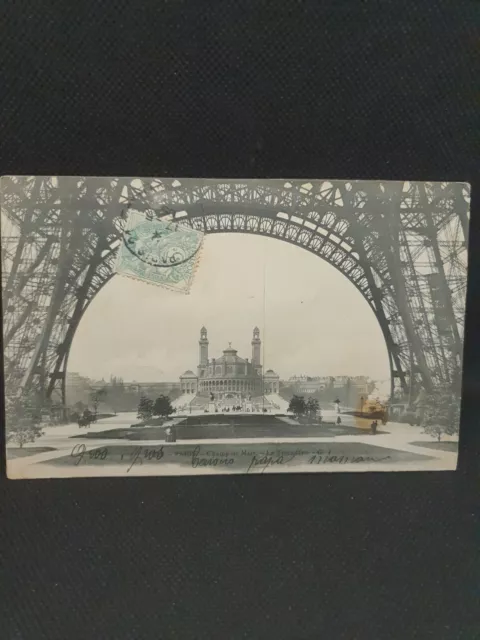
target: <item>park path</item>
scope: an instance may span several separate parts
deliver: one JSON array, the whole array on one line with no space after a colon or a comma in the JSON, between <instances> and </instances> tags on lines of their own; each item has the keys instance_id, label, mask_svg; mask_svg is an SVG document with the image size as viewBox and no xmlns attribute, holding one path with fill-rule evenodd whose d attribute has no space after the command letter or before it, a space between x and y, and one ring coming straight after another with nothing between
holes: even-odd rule
<instances>
[{"instance_id":1,"label":"park path","mask_svg":"<svg viewBox=\"0 0 480 640\"><path fill-rule=\"evenodd\" d=\"M388 432L373 436L367 431L359 429L359 433L354 435L323 436L303 438L262 438L205 439L178 441L176 444L205 446L214 444L239 445L271 443L300 444L304 442L317 442L322 445L331 442L355 442L407 452L430 457L431 461L422 462L421 468L434 468L443 465L447 468L454 468L457 453L453 452L413 445L412 442L434 442L431 437L423 433L421 428L403 424L390 422L380 429ZM155 447L162 445L174 447L176 443L165 443L164 439L143 441L135 441L118 438L74 438L88 431L92 434L122 428L126 428L138 421L134 412L119 414L113 417L100 419L97 423L92 424L89 430L81 429L75 424L45 427L43 435L33 443L25 445L25 448L50 447L54 450L8 460L8 465L12 475L18 477L15 471L70 454L75 445L84 444L90 449L106 446L123 445ZM342 416L342 423L354 426L356 420L351 416ZM329 411L323 414L325 419L332 420L337 414ZM164 425L178 423L183 417L176 417ZM445 437L443 441L455 441L455 437ZM286 416L284 421L295 422Z\"/></svg>"}]
</instances>

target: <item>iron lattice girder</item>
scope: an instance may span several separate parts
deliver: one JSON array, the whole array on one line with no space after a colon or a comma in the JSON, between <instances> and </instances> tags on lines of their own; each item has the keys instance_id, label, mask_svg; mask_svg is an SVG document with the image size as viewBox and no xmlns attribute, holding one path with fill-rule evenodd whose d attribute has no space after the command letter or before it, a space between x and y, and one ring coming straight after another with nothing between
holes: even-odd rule
<instances>
[{"instance_id":1,"label":"iron lattice girder","mask_svg":"<svg viewBox=\"0 0 480 640\"><path fill-rule=\"evenodd\" d=\"M376 183L355 182L255 181L91 178L26 178L4 179L2 211L14 225L18 237L30 239L23 245L17 266L10 257L5 261L11 286L4 290L4 299L12 309L6 351L6 367L17 381L28 365L35 376L39 366L28 361L42 332L59 265L56 260L58 232L68 217L78 245L71 253L57 318L49 333L45 352L39 356L50 377L49 392L64 375L70 346L77 325L89 302L111 276L113 260L123 224L122 213L129 204L143 211L165 206L181 221L211 233L232 232L255 233L279 238L311 251L331 263L357 287L377 315L389 349L393 373L405 382L405 373L411 365L411 349L414 342L413 368L426 359L433 372L423 370L424 383L448 379L448 362L438 360L438 353L443 348L442 339L435 327L435 315L418 263L419 247L432 239L468 209L467 195L462 185L411 183ZM456 266L454 323L462 318L466 263ZM397 260L397 266L392 269L392 252L410 251L410 258ZM398 307L399 285L407 294L406 308ZM427 262L431 269L440 267L436 262L429 254ZM454 264L459 250L456 240L452 244ZM413 237L419 239L412 259ZM88 269L95 255L95 270ZM37 308L36 314L28 313L32 306Z\"/></svg>"}]
</instances>

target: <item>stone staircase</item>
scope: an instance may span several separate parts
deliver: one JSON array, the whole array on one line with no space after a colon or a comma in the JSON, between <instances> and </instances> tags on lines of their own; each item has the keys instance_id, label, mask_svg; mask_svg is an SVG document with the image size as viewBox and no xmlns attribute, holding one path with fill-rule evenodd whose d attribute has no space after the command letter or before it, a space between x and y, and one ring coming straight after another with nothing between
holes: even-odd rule
<instances>
[{"instance_id":1,"label":"stone staircase","mask_svg":"<svg viewBox=\"0 0 480 640\"><path fill-rule=\"evenodd\" d=\"M204 396L196 395L190 402L190 406L192 410L199 410L203 409L208 405L210 401L208 397Z\"/></svg>"},{"instance_id":2,"label":"stone staircase","mask_svg":"<svg viewBox=\"0 0 480 640\"><path fill-rule=\"evenodd\" d=\"M274 408L282 413L286 413L286 412L290 403L283 398L283 397L278 394L269 394L266 398L271 402Z\"/></svg>"}]
</instances>

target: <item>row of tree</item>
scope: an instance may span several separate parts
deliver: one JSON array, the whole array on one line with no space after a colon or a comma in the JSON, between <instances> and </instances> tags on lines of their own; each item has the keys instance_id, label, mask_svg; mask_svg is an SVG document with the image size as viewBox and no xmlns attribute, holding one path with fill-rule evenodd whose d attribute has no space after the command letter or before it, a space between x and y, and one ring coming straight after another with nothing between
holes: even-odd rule
<instances>
[{"instance_id":1,"label":"row of tree","mask_svg":"<svg viewBox=\"0 0 480 640\"><path fill-rule=\"evenodd\" d=\"M103 386L97 389L87 388L82 391L81 398L75 396L74 389L71 389L68 395L71 395L84 404L86 403L95 407L102 403L116 414L118 412L128 412L136 410L141 396L154 397L158 393L159 389L154 386L144 388L141 390L136 386L132 384L125 384L122 378L118 377L112 376L109 382L105 382ZM180 389L172 388L168 390L169 397L173 400L181 394ZM79 403L75 401L74 405Z\"/></svg>"},{"instance_id":2,"label":"row of tree","mask_svg":"<svg viewBox=\"0 0 480 640\"><path fill-rule=\"evenodd\" d=\"M42 433L42 422L65 422L65 407L50 402L34 391L14 398L7 397L5 402L7 431L6 440L15 442L20 448L26 443L35 441ZM415 423L424 427L424 431L440 441L443 435L454 435L458 433L460 413L460 396L458 387L442 386L425 395L412 414ZM155 401L142 394L138 406L138 418L145 422L156 415L166 419L175 412L169 396L159 395ZM322 417L318 399L310 397L306 401L303 396L293 395L290 400L288 411L292 412L296 417L307 416L312 419ZM76 413L81 414L89 408L83 404L79 405L67 410L67 420L73 420ZM96 415L100 401L106 396L99 389L92 401L93 407Z\"/></svg>"},{"instance_id":3,"label":"row of tree","mask_svg":"<svg viewBox=\"0 0 480 640\"><path fill-rule=\"evenodd\" d=\"M433 391L425 396L424 400L418 405L419 421L424 428L425 432L440 441L443 435L453 435L458 434L460 421L460 383L456 385L446 385Z\"/></svg>"},{"instance_id":4,"label":"row of tree","mask_svg":"<svg viewBox=\"0 0 480 640\"><path fill-rule=\"evenodd\" d=\"M443 435L455 435L459 433L460 413L460 389L445 385L437 388L425 396L415 409L410 412L410 423L423 426L424 432L440 441ZM288 411L293 413L296 417L307 416L312 419L317 418L320 411L318 400L310 396L306 402L304 396L293 395L289 404ZM372 405L372 410L376 405Z\"/></svg>"},{"instance_id":5,"label":"row of tree","mask_svg":"<svg viewBox=\"0 0 480 640\"><path fill-rule=\"evenodd\" d=\"M171 403L170 397L165 395L160 395L155 400L149 399L146 395L142 395L138 405L137 416L142 422L146 422L153 417L157 416L166 419L175 411Z\"/></svg>"},{"instance_id":6,"label":"row of tree","mask_svg":"<svg viewBox=\"0 0 480 640\"><path fill-rule=\"evenodd\" d=\"M322 416L318 400L311 397L306 401L304 396L294 395L290 400L287 411L293 413L297 418L305 416L312 420Z\"/></svg>"}]
</instances>

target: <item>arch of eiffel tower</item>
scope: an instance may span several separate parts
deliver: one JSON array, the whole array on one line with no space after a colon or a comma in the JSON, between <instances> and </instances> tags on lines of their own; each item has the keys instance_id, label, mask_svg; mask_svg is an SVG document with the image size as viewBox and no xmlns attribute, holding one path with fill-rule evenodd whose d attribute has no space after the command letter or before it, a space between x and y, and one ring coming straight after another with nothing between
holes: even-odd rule
<instances>
[{"instance_id":1,"label":"arch of eiffel tower","mask_svg":"<svg viewBox=\"0 0 480 640\"><path fill-rule=\"evenodd\" d=\"M467 185L446 183L278 180L231 180L35 177L7 177L2 179L2 262L4 366L7 398L35 389L46 399L64 404L68 357L75 331L90 302L110 278L128 206L144 211L154 210L205 232L258 234L289 242L316 255L338 269L359 291L376 316L388 350L393 393L432 388L452 381L461 369L465 301L469 196Z\"/></svg>"}]
</instances>

